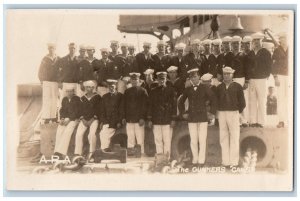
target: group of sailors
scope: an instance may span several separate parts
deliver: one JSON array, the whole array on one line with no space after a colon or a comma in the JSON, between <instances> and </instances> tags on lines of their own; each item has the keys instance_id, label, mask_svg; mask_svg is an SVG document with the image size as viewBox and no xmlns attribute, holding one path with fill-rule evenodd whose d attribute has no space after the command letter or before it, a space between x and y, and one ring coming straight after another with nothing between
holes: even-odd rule
<instances>
[{"instance_id":1,"label":"group of sailors","mask_svg":"<svg viewBox=\"0 0 300 201\"><path fill-rule=\"evenodd\" d=\"M170 154L173 129L178 119L185 119L188 123L189 132L191 140L192 160L193 165L203 166L205 162L207 131L208 125L213 123L219 127L222 152L222 165L227 166L237 166L239 161L239 146L240 126L263 127L265 123L267 91L267 80L272 73L277 88L279 121L277 128L286 126L287 112L286 105L288 73L288 61L286 35L282 33L279 37L279 44L272 52L262 46L264 34L256 33L250 36L227 36L222 39L193 40L188 47L183 43L176 44L174 54L166 54L167 43L161 40L157 44L157 54L151 54L152 43L143 42L143 51L137 54L133 45L116 41L111 41L111 51L107 48L100 48L101 59L95 58L95 47L79 45L79 55L76 56L76 43L68 44L69 54L61 58L55 54L56 44L48 44L49 53L42 60L39 71L39 78L42 83L43 95L42 123L59 122L56 136L55 153L61 157L67 154L72 133L76 128L75 149L75 155L83 155L83 136L88 128L89 151L88 160L93 161L93 153L96 149L96 135L100 135L100 149L109 150L111 138L120 127L125 126L128 139L127 147L132 148L136 143L140 145L144 154L145 126L152 127L157 154ZM59 110L56 108L59 101Z\"/></svg>"}]
</instances>

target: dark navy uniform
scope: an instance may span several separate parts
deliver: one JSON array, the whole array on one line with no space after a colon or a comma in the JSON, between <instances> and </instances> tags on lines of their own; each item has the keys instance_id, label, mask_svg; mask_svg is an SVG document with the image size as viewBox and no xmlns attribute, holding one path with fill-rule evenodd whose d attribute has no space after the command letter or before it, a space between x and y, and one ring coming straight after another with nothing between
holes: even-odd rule
<instances>
[{"instance_id":1,"label":"dark navy uniform","mask_svg":"<svg viewBox=\"0 0 300 201\"><path fill-rule=\"evenodd\" d=\"M84 119L88 121L93 118L97 117L99 120L100 112L101 100L101 96L95 93L91 98L87 98L87 96L85 95L81 97L81 115L83 118Z\"/></svg>"},{"instance_id":2,"label":"dark navy uniform","mask_svg":"<svg viewBox=\"0 0 300 201\"><path fill-rule=\"evenodd\" d=\"M272 74L277 75L283 75L287 76L288 74L288 50L284 50L282 46L278 46L274 51L272 58L273 62L272 70Z\"/></svg>"},{"instance_id":3,"label":"dark navy uniform","mask_svg":"<svg viewBox=\"0 0 300 201\"><path fill-rule=\"evenodd\" d=\"M148 84L145 80L141 85L141 87L145 88L148 94L150 94L151 90L152 90L158 86L158 82L156 81L154 81L150 84Z\"/></svg>"},{"instance_id":4,"label":"dark navy uniform","mask_svg":"<svg viewBox=\"0 0 300 201\"><path fill-rule=\"evenodd\" d=\"M198 68L200 76L206 73L207 70L208 72L207 63L207 59L204 55L200 54L199 54L197 58L194 54L195 53L190 52L185 56L185 60L187 63L189 69Z\"/></svg>"},{"instance_id":5,"label":"dark navy uniform","mask_svg":"<svg viewBox=\"0 0 300 201\"><path fill-rule=\"evenodd\" d=\"M136 54L136 59L139 71L141 74L143 80L145 78L143 73L148 69L154 69L154 67L155 63L154 65L153 55L151 54L146 58L145 54L143 52Z\"/></svg>"},{"instance_id":6,"label":"dark navy uniform","mask_svg":"<svg viewBox=\"0 0 300 201\"><path fill-rule=\"evenodd\" d=\"M174 83L173 83L169 80L165 83L169 86L174 88L176 94L176 98L178 98L183 92L185 88L185 81L181 78L177 78Z\"/></svg>"},{"instance_id":7,"label":"dark navy uniform","mask_svg":"<svg viewBox=\"0 0 300 201\"><path fill-rule=\"evenodd\" d=\"M58 80L59 82L68 83L78 83L78 62L76 57L72 58L74 59L72 60L69 55L65 56L58 60L57 64L59 72L58 73Z\"/></svg>"},{"instance_id":8,"label":"dark navy uniform","mask_svg":"<svg viewBox=\"0 0 300 201\"><path fill-rule=\"evenodd\" d=\"M68 97L64 97L62 101L62 106L60 110L60 118L68 118L72 121L73 121L80 118L81 114L81 101L79 97L78 96L74 96L70 99L70 101Z\"/></svg>"},{"instance_id":9,"label":"dark navy uniform","mask_svg":"<svg viewBox=\"0 0 300 201\"><path fill-rule=\"evenodd\" d=\"M123 69L123 77L129 77L129 73L134 72L139 72L137 61L135 56L133 55L128 55L126 58L126 63Z\"/></svg>"},{"instance_id":10,"label":"dark navy uniform","mask_svg":"<svg viewBox=\"0 0 300 201\"><path fill-rule=\"evenodd\" d=\"M81 83L88 80L96 80L96 78L94 72L96 72L99 68L98 66L99 62L98 60L94 58L92 61L85 59L78 63L78 79L79 83Z\"/></svg>"},{"instance_id":11,"label":"dark navy uniform","mask_svg":"<svg viewBox=\"0 0 300 201\"><path fill-rule=\"evenodd\" d=\"M162 56L161 58L157 52L154 56L153 54L154 66L154 73L162 71L166 71L171 65L172 59L171 61L172 57L171 56L167 54Z\"/></svg>"},{"instance_id":12,"label":"dark navy uniform","mask_svg":"<svg viewBox=\"0 0 300 201\"><path fill-rule=\"evenodd\" d=\"M61 58L57 57L53 58L55 59L50 58L48 55L43 58L41 63L40 66L38 74L39 79L42 83L42 81L57 82L58 77L58 66L56 65L58 60Z\"/></svg>"},{"instance_id":13,"label":"dark navy uniform","mask_svg":"<svg viewBox=\"0 0 300 201\"><path fill-rule=\"evenodd\" d=\"M248 53L252 55L250 56L253 56L254 62L252 66L249 66L249 78L252 79L257 79L268 78L270 75L272 68L272 63L271 54L267 49L263 48L262 48L255 54L253 50L251 52L253 53Z\"/></svg>"},{"instance_id":14,"label":"dark navy uniform","mask_svg":"<svg viewBox=\"0 0 300 201\"><path fill-rule=\"evenodd\" d=\"M190 70L190 69L186 61L185 57L180 58L177 56L173 56L172 58L172 62L171 62L174 66L178 67L178 77L179 77L185 81L188 77L188 75L187 71Z\"/></svg>"},{"instance_id":15,"label":"dark navy uniform","mask_svg":"<svg viewBox=\"0 0 300 201\"><path fill-rule=\"evenodd\" d=\"M214 54L210 54L212 55L209 55L208 60L208 68L207 73L209 73L213 75L213 78L217 78L217 74L223 75L222 74L222 70L224 63L224 58L222 54L215 56Z\"/></svg>"}]
</instances>

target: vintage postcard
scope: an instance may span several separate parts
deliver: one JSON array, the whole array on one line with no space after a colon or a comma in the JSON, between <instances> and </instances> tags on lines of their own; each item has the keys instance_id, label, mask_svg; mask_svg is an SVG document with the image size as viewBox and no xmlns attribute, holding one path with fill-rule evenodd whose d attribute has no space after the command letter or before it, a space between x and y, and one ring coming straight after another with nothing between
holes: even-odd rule
<instances>
[{"instance_id":1,"label":"vintage postcard","mask_svg":"<svg viewBox=\"0 0 300 201\"><path fill-rule=\"evenodd\" d=\"M41 190L144 191L293 191L293 154L294 135L293 131L294 47L294 12L290 10L243 10L131 9L7 9L5 13L6 33L6 108L6 166L7 190Z\"/></svg>"}]
</instances>

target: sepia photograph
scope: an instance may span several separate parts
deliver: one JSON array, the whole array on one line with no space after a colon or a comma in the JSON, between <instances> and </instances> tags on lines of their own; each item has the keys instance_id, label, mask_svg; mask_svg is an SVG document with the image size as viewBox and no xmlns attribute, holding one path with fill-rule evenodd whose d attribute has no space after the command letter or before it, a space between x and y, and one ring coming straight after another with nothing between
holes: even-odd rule
<instances>
[{"instance_id":1,"label":"sepia photograph","mask_svg":"<svg viewBox=\"0 0 300 201\"><path fill-rule=\"evenodd\" d=\"M6 169L8 190L84 190L103 191L107 190L128 191L292 191L294 171L294 101L294 10L232 10L150 9L7 9L5 13L6 27L6 87L7 118L6 125Z\"/></svg>"}]
</instances>

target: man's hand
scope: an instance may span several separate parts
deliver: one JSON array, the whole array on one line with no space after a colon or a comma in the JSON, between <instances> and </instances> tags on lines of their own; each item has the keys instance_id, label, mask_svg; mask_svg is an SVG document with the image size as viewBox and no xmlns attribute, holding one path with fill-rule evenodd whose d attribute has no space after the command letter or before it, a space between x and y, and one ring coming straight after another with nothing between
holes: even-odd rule
<instances>
[{"instance_id":1,"label":"man's hand","mask_svg":"<svg viewBox=\"0 0 300 201\"><path fill-rule=\"evenodd\" d=\"M182 115L183 119L186 119L184 120L188 119L189 115L188 114L184 114Z\"/></svg>"},{"instance_id":2,"label":"man's hand","mask_svg":"<svg viewBox=\"0 0 300 201\"><path fill-rule=\"evenodd\" d=\"M65 118L64 121L64 125L67 126L70 121L70 119L69 118Z\"/></svg>"},{"instance_id":3,"label":"man's hand","mask_svg":"<svg viewBox=\"0 0 300 201\"><path fill-rule=\"evenodd\" d=\"M121 123L117 123L117 127L118 129L121 128Z\"/></svg>"},{"instance_id":4,"label":"man's hand","mask_svg":"<svg viewBox=\"0 0 300 201\"><path fill-rule=\"evenodd\" d=\"M149 120L148 124L149 128L152 128L153 125L151 120L150 122Z\"/></svg>"},{"instance_id":5,"label":"man's hand","mask_svg":"<svg viewBox=\"0 0 300 201\"><path fill-rule=\"evenodd\" d=\"M275 82L275 86L278 87L280 86L280 82L278 78L279 77L276 77L274 78Z\"/></svg>"},{"instance_id":6,"label":"man's hand","mask_svg":"<svg viewBox=\"0 0 300 201\"><path fill-rule=\"evenodd\" d=\"M173 128L174 128L176 123L173 119L173 121L171 121L170 127Z\"/></svg>"},{"instance_id":7,"label":"man's hand","mask_svg":"<svg viewBox=\"0 0 300 201\"><path fill-rule=\"evenodd\" d=\"M126 125L126 119L122 119L122 124L125 125Z\"/></svg>"},{"instance_id":8,"label":"man's hand","mask_svg":"<svg viewBox=\"0 0 300 201\"><path fill-rule=\"evenodd\" d=\"M62 82L58 82L58 88L61 89L63 88L63 86Z\"/></svg>"},{"instance_id":9,"label":"man's hand","mask_svg":"<svg viewBox=\"0 0 300 201\"><path fill-rule=\"evenodd\" d=\"M245 83L243 87L243 91L244 90L248 88L248 83Z\"/></svg>"},{"instance_id":10,"label":"man's hand","mask_svg":"<svg viewBox=\"0 0 300 201\"><path fill-rule=\"evenodd\" d=\"M145 122L143 119L140 119L139 122L139 126L144 126Z\"/></svg>"}]
</instances>

